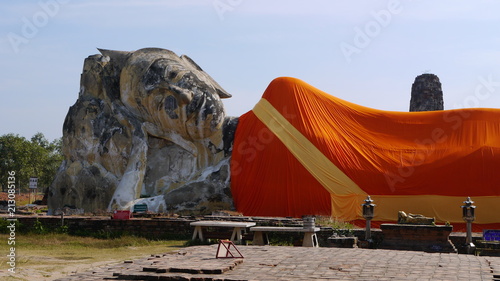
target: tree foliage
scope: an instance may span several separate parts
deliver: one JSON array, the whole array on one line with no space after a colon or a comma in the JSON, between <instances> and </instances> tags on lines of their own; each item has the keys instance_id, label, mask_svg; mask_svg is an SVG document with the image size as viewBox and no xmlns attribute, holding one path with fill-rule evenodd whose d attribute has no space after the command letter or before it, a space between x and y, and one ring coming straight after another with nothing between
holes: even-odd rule
<instances>
[{"instance_id":1,"label":"tree foliage","mask_svg":"<svg viewBox=\"0 0 500 281\"><path fill-rule=\"evenodd\" d=\"M29 140L21 136L12 134L8 134L0 136L0 184L5 191L7 183L8 171L15 171L16 187L20 187L22 191L28 191L29 177L38 177L38 187L44 189L51 184L60 165L63 159L61 146L62 142L60 138L53 141L49 142L42 133L37 133Z\"/></svg>"}]
</instances>

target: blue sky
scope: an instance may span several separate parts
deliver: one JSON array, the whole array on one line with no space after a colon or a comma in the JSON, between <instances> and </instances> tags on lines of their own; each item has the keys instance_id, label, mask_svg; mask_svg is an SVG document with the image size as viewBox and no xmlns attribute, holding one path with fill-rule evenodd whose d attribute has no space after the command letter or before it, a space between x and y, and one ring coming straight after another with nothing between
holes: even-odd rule
<instances>
[{"instance_id":1,"label":"blue sky","mask_svg":"<svg viewBox=\"0 0 500 281\"><path fill-rule=\"evenodd\" d=\"M0 134L15 133L29 138L37 132L43 132L49 141L62 136L62 125L69 107L74 104L78 96L80 76L84 59L101 48L131 51L146 47L159 47L190 56L224 88L234 96L224 101L227 115L238 116L252 109L271 80L280 76L297 77L330 94L361 105L384 110L408 111L411 87L415 77L423 73L433 73L438 75L443 86L445 109L469 107L487 107L500 108L500 1L427 1L385 0L381 1L207 0L86 1L70 0L40 0L36 1L1 1L0 6Z\"/></svg>"}]
</instances>

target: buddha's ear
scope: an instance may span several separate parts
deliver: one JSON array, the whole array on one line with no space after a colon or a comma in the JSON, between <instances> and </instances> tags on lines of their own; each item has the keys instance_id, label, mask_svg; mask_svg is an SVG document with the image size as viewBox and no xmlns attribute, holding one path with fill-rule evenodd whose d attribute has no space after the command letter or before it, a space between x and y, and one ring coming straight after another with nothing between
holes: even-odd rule
<instances>
[{"instance_id":1,"label":"buddha's ear","mask_svg":"<svg viewBox=\"0 0 500 281\"><path fill-rule=\"evenodd\" d=\"M109 57L111 62L121 68L125 65L125 63L132 53L133 52L120 51L103 49L97 48L102 55L105 56Z\"/></svg>"},{"instance_id":2,"label":"buddha's ear","mask_svg":"<svg viewBox=\"0 0 500 281\"><path fill-rule=\"evenodd\" d=\"M201 72L205 77L215 88L220 98L229 98L233 96L226 91L210 76L197 64L189 57L186 55L182 55L180 58L185 62L192 66L195 69Z\"/></svg>"},{"instance_id":3,"label":"buddha's ear","mask_svg":"<svg viewBox=\"0 0 500 281\"><path fill-rule=\"evenodd\" d=\"M200 71L202 71L204 70L189 57L186 55L181 55L181 57L180 57L183 61L188 63L189 64L194 68Z\"/></svg>"}]
</instances>

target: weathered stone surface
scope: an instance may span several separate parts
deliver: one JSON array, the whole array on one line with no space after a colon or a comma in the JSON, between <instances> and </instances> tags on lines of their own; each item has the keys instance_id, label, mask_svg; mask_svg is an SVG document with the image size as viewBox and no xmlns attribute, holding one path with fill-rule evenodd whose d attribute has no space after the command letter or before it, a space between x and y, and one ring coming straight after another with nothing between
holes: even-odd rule
<instances>
[{"instance_id":1,"label":"weathered stone surface","mask_svg":"<svg viewBox=\"0 0 500 281\"><path fill-rule=\"evenodd\" d=\"M65 158L49 191L48 207L53 210L67 206L82 208L86 211L129 209L135 204L146 203L150 211L159 212L186 210L209 210L214 206L232 207L232 201L229 189L229 159L238 118L226 117L221 99L231 96L187 56L178 56L170 50L151 48L131 52L100 50L102 54L89 56L84 63L78 100L69 110L63 128L63 153Z\"/></svg>"},{"instance_id":2,"label":"weathered stone surface","mask_svg":"<svg viewBox=\"0 0 500 281\"><path fill-rule=\"evenodd\" d=\"M405 224L381 224L380 228L381 228L384 238L382 243L380 246L381 249L395 249L432 252L456 253L456 250L449 237L453 228L452 226L413 225Z\"/></svg>"},{"instance_id":3,"label":"weathered stone surface","mask_svg":"<svg viewBox=\"0 0 500 281\"><path fill-rule=\"evenodd\" d=\"M429 111L442 110L444 109L443 94L441 87L441 84L438 77L433 74L423 74L416 77L414 82L412 85L410 105L410 112L419 111Z\"/></svg>"}]
</instances>

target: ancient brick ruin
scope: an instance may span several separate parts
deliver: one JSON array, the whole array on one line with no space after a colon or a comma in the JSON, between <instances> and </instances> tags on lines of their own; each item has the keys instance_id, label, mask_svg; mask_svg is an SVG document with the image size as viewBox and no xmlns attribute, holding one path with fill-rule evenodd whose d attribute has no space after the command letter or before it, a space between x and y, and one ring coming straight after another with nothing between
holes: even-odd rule
<instances>
[{"instance_id":1,"label":"ancient brick ruin","mask_svg":"<svg viewBox=\"0 0 500 281\"><path fill-rule=\"evenodd\" d=\"M429 111L442 110L444 109L443 94L441 87L441 84L438 77L433 74L426 73L416 77L414 82L412 85L410 105L410 112L421 111Z\"/></svg>"}]
</instances>

